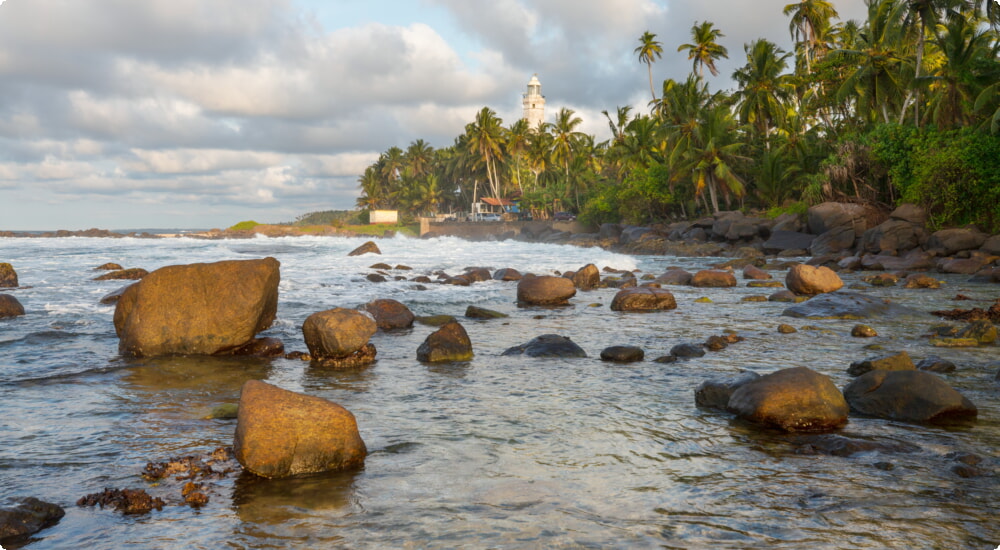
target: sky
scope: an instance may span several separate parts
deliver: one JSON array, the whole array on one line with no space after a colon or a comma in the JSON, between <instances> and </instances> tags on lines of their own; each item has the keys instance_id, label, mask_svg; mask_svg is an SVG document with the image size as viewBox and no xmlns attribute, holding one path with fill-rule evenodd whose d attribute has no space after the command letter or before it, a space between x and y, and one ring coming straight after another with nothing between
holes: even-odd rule
<instances>
[{"instance_id":1,"label":"sky","mask_svg":"<svg viewBox=\"0 0 1000 550\"><path fill-rule=\"evenodd\" d=\"M783 0L0 0L0 230L195 228L227 227L240 221L286 222L311 211L354 208L360 173L386 149L423 139L435 147L448 147L483 106L490 106L508 125L521 116L521 95L533 73L540 78L549 122L561 107L573 109L584 120L580 129L602 140L611 136L601 111L627 105L648 113L649 89L647 70L633 52L643 31L655 32L665 51L652 67L656 89L665 78L686 79L692 64L676 47L690 41L691 25L709 19L722 31L731 58L718 64L722 74L710 82L713 89L729 89L733 70L745 63L744 43L763 37L792 48ZM833 1L842 19L863 18L863 0Z\"/></svg>"}]
</instances>

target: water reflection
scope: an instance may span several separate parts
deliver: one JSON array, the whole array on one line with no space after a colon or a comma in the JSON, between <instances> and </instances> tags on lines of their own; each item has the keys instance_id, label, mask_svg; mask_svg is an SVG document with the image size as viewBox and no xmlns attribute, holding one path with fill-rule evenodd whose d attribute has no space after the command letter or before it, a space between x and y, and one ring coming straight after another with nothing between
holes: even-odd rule
<instances>
[{"instance_id":1,"label":"water reflection","mask_svg":"<svg viewBox=\"0 0 1000 550\"><path fill-rule=\"evenodd\" d=\"M319 516L343 516L355 511L358 506L355 490L356 479L361 475L361 471L347 471L295 476L281 479L266 479L246 472L236 479L232 495L232 505L240 520L247 523L277 525L296 520Z\"/></svg>"}]
</instances>

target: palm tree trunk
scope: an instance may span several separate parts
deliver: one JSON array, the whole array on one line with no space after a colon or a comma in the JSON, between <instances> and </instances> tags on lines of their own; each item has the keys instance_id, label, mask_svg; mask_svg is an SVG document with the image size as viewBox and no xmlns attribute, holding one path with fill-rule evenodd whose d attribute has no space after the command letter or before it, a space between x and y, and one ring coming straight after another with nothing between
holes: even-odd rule
<instances>
[{"instance_id":1,"label":"palm tree trunk","mask_svg":"<svg viewBox=\"0 0 1000 550\"><path fill-rule=\"evenodd\" d=\"M655 92L653 87L653 83L651 71L651 63L647 60L647 65L649 77L649 82L652 98L654 102L656 99Z\"/></svg>"}]
</instances>

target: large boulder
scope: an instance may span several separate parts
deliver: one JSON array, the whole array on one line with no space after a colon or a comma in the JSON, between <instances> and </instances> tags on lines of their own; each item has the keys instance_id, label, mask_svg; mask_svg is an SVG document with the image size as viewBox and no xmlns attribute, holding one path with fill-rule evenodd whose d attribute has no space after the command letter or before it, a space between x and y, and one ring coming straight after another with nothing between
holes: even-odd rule
<instances>
[{"instance_id":1,"label":"large boulder","mask_svg":"<svg viewBox=\"0 0 1000 550\"><path fill-rule=\"evenodd\" d=\"M786 287L795 294L806 295L814 295L833 292L843 287L843 283L839 276L832 270L823 266L816 267L803 264L799 264L792 267L786 276Z\"/></svg>"},{"instance_id":2,"label":"large boulder","mask_svg":"<svg viewBox=\"0 0 1000 550\"><path fill-rule=\"evenodd\" d=\"M674 297L669 291L659 288L651 287L634 287L620 290L613 299L610 308L614 311L655 311L675 309L677 305Z\"/></svg>"},{"instance_id":3,"label":"large boulder","mask_svg":"<svg viewBox=\"0 0 1000 550\"><path fill-rule=\"evenodd\" d=\"M303 322L302 329L305 342L312 357L317 360L343 360L358 354L364 354L370 338L377 330L377 322L369 315L356 310L339 307L314 313Z\"/></svg>"},{"instance_id":4,"label":"large boulder","mask_svg":"<svg viewBox=\"0 0 1000 550\"><path fill-rule=\"evenodd\" d=\"M597 267L593 264L588 264L575 272L572 278L572 282L577 289L584 290L590 290L596 288L600 285L601 275Z\"/></svg>"},{"instance_id":5,"label":"large boulder","mask_svg":"<svg viewBox=\"0 0 1000 550\"><path fill-rule=\"evenodd\" d=\"M864 205L852 203L825 202L808 208L808 228L812 234L821 235L833 230L848 229L852 234L852 240L862 235L867 228L867 211Z\"/></svg>"},{"instance_id":6,"label":"large boulder","mask_svg":"<svg viewBox=\"0 0 1000 550\"><path fill-rule=\"evenodd\" d=\"M811 247L816 235L796 231L780 230L774 230L766 242L762 246L764 252L770 254L778 254L785 251L794 250L808 251Z\"/></svg>"},{"instance_id":7,"label":"large boulder","mask_svg":"<svg viewBox=\"0 0 1000 550\"><path fill-rule=\"evenodd\" d=\"M976 249L980 248L985 242L988 236L977 229L971 228L954 228L952 229L944 229L933 233L927 241L926 248L937 253L942 256L951 256L960 251Z\"/></svg>"},{"instance_id":8,"label":"large boulder","mask_svg":"<svg viewBox=\"0 0 1000 550\"><path fill-rule=\"evenodd\" d=\"M669 268L661 275L654 279L656 283L671 285L690 285L693 275L689 272L681 268L678 267L674 268Z\"/></svg>"},{"instance_id":9,"label":"large boulder","mask_svg":"<svg viewBox=\"0 0 1000 550\"><path fill-rule=\"evenodd\" d=\"M410 328L413 324L415 316L407 306L396 300L390 299L377 299L364 305L360 308L372 315L379 329L388 330Z\"/></svg>"},{"instance_id":10,"label":"large boulder","mask_svg":"<svg viewBox=\"0 0 1000 550\"><path fill-rule=\"evenodd\" d=\"M13 295L7 294L0 294L0 319L19 316L25 315L25 311L21 303Z\"/></svg>"},{"instance_id":11,"label":"large boulder","mask_svg":"<svg viewBox=\"0 0 1000 550\"><path fill-rule=\"evenodd\" d=\"M856 238L854 229L850 226L836 227L817 236L814 240L810 250L813 255L817 256L836 253L853 248Z\"/></svg>"},{"instance_id":12,"label":"large boulder","mask_svg":"<svg viewBox=\"0 0 1000 550\"><path fill-rule=\"evenodd\" d=\"M903 203L889 214L891 219L904 221L923 226L927 223L927 214L925 209L912 203Z\"/></svg>"},{"instance_id":13,"label":"large boulder","mask_svg":"<svg viewBox=\"0 0 1000 550\"><path fill-rule=\"evenodd\" d=\"M64 509L58 505L46 502L33 497L13 499L10 505L0 509L0 541L9 544L11 540L21 542L31 535L58 522L65 514Z\"/></svg>"},{"instance_id":14,"label":"large boulder","mask_svg":"<svg viewBox=\"0 0 1000 550\"><path fill-rule=\"evenodd\" d=\"M695 273L691 280L690 286L706 288L724 288L737 286L737 280L732 272L724 270L702 270Z\"/></svg>"},{"instance_id":15,"label":"large boulder","mask_svg":"<svg viewBox=\"0 0 1000 550\"><path fill-rule=\"evenodd\" d=\"M917 423L946 423L967 421L976 418L977 409L971 402L934 374L920 370L874 370L857 378L844 388L844 395L852 410L863 415Z\"/></svg>"},{"instance_id":16,"label":"large boulder","mask_svg":"<svg viewBox=\"0 0 1000 550\"><path fill-rule=\"evenodd\" d=\"M506 281L518 281L522 278L522 274L515 269L511 268L503 268L498 270L494 273L492 278L495 280Z\"/></svg>"},{"instance_id":17,"label":"large boulder","mask_svg":"<svg viewBox=\"0 0 1000 550\"><path fill-rule=\"evenodd\" d=\"M18 281L18 277L16 272L10 263L0 263L0 288L15 288L19 286Z\"/></svg>"},{"instance_id":18,"label":"large boulder","mask_svg":"<svg viewBox=\"0 0 1000 550\"><path fill-rule=\"evenodd\" d=\"M892 317L903 315L920 315L919 311L913 310L888 301L883 299L852 292L841 291L841 292L828 293L813 297L808 300L785 309L781 315L799 318L818 319L867 319L885 316Z\"/></svg>"},{"instance_id":19,"label":"large boulder","mask_svg":"<svg viewBox=\"0 0 1000 550\"><path fill-rule=\"evenodd\" d=\"M243 386L237 414L237 425L233 448L236 459L249 472L267 478L278 478L301 474L352 469L362 467L367 453L366 447L359 433L354 415L339 405L324 399L288 391L261 381L249 380Z\"/></svg>"},{"instance_id":20,"label":"large boulder","mask_svg":"<svg viewBox=\"0 0 1000 550\"><path fill-rule=\"evenodd\" d=\"M213 354L248 343L259 332L269 327L276 316L280 263L272 257L259 260L232 260L213 263L169 266L158 269L126 289L117 303L114 318L116 332L120 339L119 350L123 355L143 357L171 354Z\"/></svg>"},{"instance_id":21,"label":"large boulder","mask_svg":"<svg viewBox=\"0 0 1000 550\"><path fill-rule=\"evenodd\" d=\"M418 348L416 357L419 361L432 363L439 362L447 362L468 361L472 359L474 354L470 338L462 325L454 320L443 325L436 331L430 334Z\"/></svg>"},{"instance_id":22,"label":"large boulder","mask_svg":"<svg viewBox=\"0 0 1000 550\"><path fill-rule=\"evenodd\" d=\"M844 397L829 377L802 366L778 371L747 382L734 391L727 406L728 410L749 421L764 426L790 432L818 432L838 429L847 424L848 407Z\"/></svg>"},{"instance_id":23,"label":"large boulder","mask_svg":"<svg viewBox=\"0 0 1000 550\"><path fill-rule=\"evenodd\" d=\"M733 393L740 387L758 378L758 374L752 371L746 371L732 376L720 379L713 379L702 382L695 390L695 400L696 406L704 408L711 408L725 410Z\"/></svg>"},{"instance_id":24,"label":"large boulder","mask_svg":"<svg viewBox=\"0 0 1000 550\"><path fill-rule=\"evenodd\" d=\"M377 245L372 241L368 241L366 242L349 253L348 256L357 256L366 254L371 253L381 255L381 252Z\"/></svg>"},{"instance_id":25,"label":"large boulder","mask_svg":"<svg viewBox=\"0 0 1000 550\"><path fill-rule=\"evenodd\" d=\"M890 219L877 226L867 230L862 236L861 249L865 252L877 254L883 252L889 253L909 251L919 246L922 240L926 240L926 232L923 225L897 219Z\"/></svg>"},{"instance_id":26,"label":"large boulder","mask_svg":"<svg viewBox=\"0 0 1000 550\"><path fill-rule=\"evenodd\" d=\"M549 276L523 277L518 283L517 290L517 302L526 305L566 305L569 299L577 293L572 281L563 277Z\"/></svg>"},{"instance_id":27,"label":"large boulder","mask_svg":"<svg viewBox=\"0 0 1000 550\"><path fill-rule=\"evenodd\" d=\"M524 355L531 357L542 357L546 358L555 357L568 358L587 357L586 352L567 337L555 334L545 334L535 338L524 344L509 348L502 353L503 356Z\"/></svg>"}]
</instances>

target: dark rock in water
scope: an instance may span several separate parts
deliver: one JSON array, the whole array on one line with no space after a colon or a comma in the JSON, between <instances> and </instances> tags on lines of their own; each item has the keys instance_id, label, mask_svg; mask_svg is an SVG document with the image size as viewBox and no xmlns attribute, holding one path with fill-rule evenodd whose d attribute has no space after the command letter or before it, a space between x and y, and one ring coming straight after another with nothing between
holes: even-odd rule
<instances>
[{"instance_id":1,"label":"dark rock in water","mask_svg":"<svg viewBox=\"0 0 1000 550\"><path fill-rule=\"evenodd\" d=\"M271 337L264 338L256 338L245 344L232 349L219 352L215 355L251 356L258 357L279 357L284 355L284 343L279 339Z\"/></svg>"},{"instance_id":2,"label":"dark rock in water","mask_svg":"<svg viewBox=\"0 0 1000 550\"><path fill-rule=\"evenodd\" d=\"M743 278L753 280L767 280L772 279L772 275L753 264L748 264L743 269Z\"/></svg>"},{"instance_id":3,"label":"dark rock in water","mask_svg":"<svg viewBox=\"0 0 1000 550\"><path fill-rule=\"evenodd\" d=\"M366 446L359 434L355 417L350 411L331 401L286 390L258 380L249 380L242 388L233 447L234 456L245 470L265 478L280 478L301 474L362 468L367 452Z\"/></svg>"},{"instance_id":4,"label":"dark rock in water","mask_svg":"<svg viewBox=\"0 0 1000 550\"><path fill-rule=\"evenodd\" d=\"M979 345L988 345L993 343L997 340L998 334L997 328L988 320L978 320L972 322L961 330L956 337L959 338L968 338L976 340Z\"/></svg>"},{"instance_id":5,"label":"dark rock in water","mask_svg":"<svg viewBox=\"0 0 1000 550\"><path fill-rule=\"evenodd\" d=\"M857 378L845 387L843 393L852 410L863 415L909 422L940 424L973 421L977 415L977 408L967 399L934 374L917 370L904 370L898 371L874 370Z\"/></svg>"},{"instance_id":6,"label":"dark rock in water","mask_svg":"<svg viewBox=\"0 0 1000 550\"><path fill-rule=\"evenodd\" d=\"M884 316L911 315L921 313L886 300L852 292L841 291L820 295L786 309L781 315L799 318L818 319L864 319Z\"/></svg>"},{"instance_id":7,"label":"dark rock in water","mask_svg":"<svg viewBox=\"0 0 1000 550\"><path fill-rule=\"evenodd\" d=\"M335 357L331 356L317 357L309 356L311 366L330 369L355 369L369 366L375 361L377 354L377 349L373 344L369 343L358 350L345 356L339 356Z\"/></svg>"},{"instance_id":8,"label":"dark rock in water","mask_svg":"<svg viewBox=\"0 0 1000 550\"><path fill-rule=\"evenodd\" d=\"M795 450L795 454L808 455L823 455L847 457L860 453L875 452L885 454L908 453L920 450L917 446L904 443L886 443L855 439L833 434L800 436L792 443L798 446Z\"/></svg>"},{"instance_id":9,"label":"dark rock in water","mask_svg":"<svg viewBox=\"0 0 1000 550\"><path fill-rule=\"evenodd\" d=\"M796 302L800 301L796 295L792 292L788 290L783 290L774 293L768 296L767 300L773 302Z\"/></svg>"},{"instance_id":10,"label":"dark rock in water","mask_svg":"<svg viewBox=\"0 0 1000 550\"><path fill-rule=\"evenodd\" d=\"M97 281L112 280L140 280L150 273L143 268L129 268L110 272L95 278L93 280Z\"/></svg>"},{"instance_id":11,"label":"dark rock in water","mask_svg":"<svg viewBox=\"0 0 1000 550\"><path fill-rule=\"evenodd\" d=\"M377 329L377 325L370 315L355 310L340 307L312 314L303 322L302 329L305 342L313 359L339 359L346 358L363 349Z\"/></svg>"},{"instance_id":12,"label":"dark rock in water","mask_svg":"<svg viewBox=\"0 0 1000 550\"><path fill-rule=\"evenodd\" d=\"M702 270L694 274L691 281L691 286L702 288L725 288L737 286L737 281L732 272L719 270Z\"/></svg>"},{"instance_id":13,"label":"dark rock in water","mask_svg":"<svg viewBox=\"0 0 1000 550\"><path fill-rule=\"evenodd\" d=\"M634 287L621 290L614 297L610 307L612 311L644 312L668 310L677 308L674 296L669 291L654 287Z\"/></svg>"},{"instance_id":14,"label":"dark rock in water","mask_svg":"<svg viewBox=\"0 0 1000 550\"><path fill-rule=\"evenodd\" d=\"M518 281L522 278L522 274L515 269L511 268L503 268L496 271L493 275L493 279L503 281Z\"/></svg>"},{"instance_id":15,"label":"dark rock in water","mask_svg":"<svg viewBox=\"0 0 1000 550\"><path fill-rule=\"evenodd\" d=\"M587 357L586 352L575 343L567 337L555 334L545 334L535 338L524 344L512 347L503 352L502 356L523 355L534 357L550 358L554 357L569 358L578 358Z\"/></svg>"},{"instance_id":16,"label":"dark rock in water","mask_svg":"<svg viewBox=\"0 0 1000 550\"><path fill-rule=\"evenodd\" d=\"M106 489L102 492L91 494L79 499L76 504L80 506L92 506L99 505L102 509L106 506L113 506L115 510L127 515L144 514L148 513L154 509L161 510L165 504L160 497L153 498L142 489Z\"/></svg>"},{"instance_id":17,"label":"dark rock in water","mask_svg":"<svg viewBox=\"0 0 1000 550\"><path fill-rule=\"evenodd\" d=\"M439 327L456 320L454 316L448 315L432 315L430 316L420 316L415 318L416 321L424 325Z\"/></svg>"},{"instance_id":18,"label":"dark rock in water","mask_svg":"<svg viewBox=\"0 0 1000 550\"><path fill-rule=\"evenodd\" d=\"M1000 283L1000 267L995 267L993 268L987 268L977 273L971 278L970 277L969 282L980 283Z\"/></svg>"},{"instance_id":19,"label":"dark rock in water","mask_svg":"<svg viewBox=\"0 0 1000 550\"><path fill-rule=\"evenodd\" d=\"M382 255L380 250L375 243L371 241L368 241L363 244L348 254L348 256L357 256L366 254L370 253Z\"/></svg>"},{"instance_id":20,"label":"dark rock in water","mask_svg":"<svg viewBox=\"0 0 1000 550\"><path fill-rule=\"evenodd\" d=\"M463 276L468 279L473 283L491 280L492 276L490 269L481 267L471 267L467 268Z\"/></svg>"},{"instance_id":21,"label":"dark rock in water","mask_svg":"<svg viewBox=\"0 0 1000 550\"><path fill-rule=\"evenodd\" d=\"M939 373L947 373L954 372L957 368L955 364L949 361L943 359L937 356L932 355L927 357L916 364L916 367L920 370Z\"/></svg>"},{"instance_id":22,"label":"dark rock in water","mask_svg":"<svg viewBox=\"0 0 1000 550\"><path fill-rule=\"evenodd\" d=\"M0 263L0 288L15 288L19 286L17 273L16 272L10 263Z\"/></svg>"},{"instance_id":23,"label":"dark rock in water","mask_svg":"<svg viewBox=\"0 0 1000 550\"><path fill-rule=\"evenodd\" d=\"M787 324L780 324L777 328L777 332L784 334L790 334L798 332L794 326Z\"/></svg>"},{"instance_id":24,"label":"dark rock in water","mask_svg":"<svg viewBox=\"0 0 1000 550\"><path fill-rule=\"evenodd\" d=\"M0 319L5 318L25 315L25 311L22 305L14 296L7 294L0 294Z\"/></svg>"},{"instance_id":25,"label":"dark rock in water","mask_svg":"<svg viewBox=\"0 0 1000 550\"><path fill-rule=\"evenodd\" d=\"M859 324L853 327L851 332L851 336L854 337L864 338L877 337L878 335L876 331L871 327L867 325Z\"/></svg>"},{"instance_id":26,"label":"dark rock in water","mask_svg":"<svg viewBox=\"0 0 1000 550\"><path fill-rule=\"evenodd\" d=\"M387 281L386 277L377 273L374 273L366 275L366 279L371 282L376 283L382 283Z\"/></svg>"},{"instance_id":27,"label":"dark rock in water","mask_svg":"<svg viewBox=\"0 0 1000 550\"><path fill-rule=\"evenodd\" d=\"M694 391L696 406L706 408L725 410L731 396L736 389L749 382L760 377L756 372L747 371L726 378L707 380L701 383Z\"/></svg>"},{"instance_id":28,"label":"dark rock in water","mask_svg":"<svg viewBox=\"0 0 1000 550\"><path fill-rule=\"evenodd\" d=\"M683 269L679 268L671 268L673 269L668 269L660 276L656 277L655 281L662 284L673 285L689 285L694 275Z\"/></svg>"},{"instance_id":29,"label":"dark rock in water","mask_svg":"<svg viewBox=\"0 0 1000 550\"><path fill-rule=\"evenodd\" d=\"M430 334L418 348L416 357L419 361L432 363L443 362L470 361L474 355L472 345L467 333L462 325L457 322L453 321L444 325L436 331Z\"/></svg>"},{"instance_id":30,"label":"dark rock in water","mask_svg":"<svg viewBox=\"0 0 1000 550\"><path fill-rule=\"evenodd\" d=\"M920 273L914 273L907 276L904 283L904 288L909 289L937 289L941 287L941 282L933 277Z\"/></svg>"},{"instance_id":31,"label":"dark rock in water","mask_svg":"<svg viewBox=\"0 0 1000 550\"><path fill-rule=\"evenodd\" d=\"M898 353L875 357L852 363L848 369L848 374L852 376L859 376L874 370L885 370L890 371L913 370L916 368L907 352L903 351Z\"/></svg>"},{"instance_id":32,"label":"dark rock in water","mask_svg":"<svg viewBox=\"0 0 1000 550\"><path fill-rule=\"evenodd\" d=\"M670 351L670 355L680 358L692 358L705 356L706 352L701 344L689 343L682 343L672 347Z\"/></svg>"},{"instance_id":33,"label":"dark rock in water","mask_svg":"<svg viewBox=\"0 0 1000 550\"><path fill-rule=\"evenodd\" d=\"M672 355L663 355L653 360L654 362L664 364L672 363L677 362L678 358Z\"/></svg>"},{"instance_id":34,"label":"dark rock in water","mask_svg":"<svg viewBox=\"0 0 1000 550\"><path fill-rule=\"evenodd\" d=\"M763 245L764 252L770 254L776 254L788 250L808 250L811 246L817 235L795 231L779 230L774 230L767 241Z\"/></svg>"},{"instance_id":35,"label":"dark rock in water","mask_svg":"<svg viewBox=\"0 0 1000 550\"><path fill-rule=\"evenodd\" d=\"M767 427L792 432L818 432L838 429L847 423L848 406L840 392L830 378L804 367L797 367L777 371L748 382L735 390L726 408L745 420Z\"/></svg>"},{"instance_id":36,"label":"dark rock in water","mask_svg":"<svg viewBox=\"0 0 1000 550\"><path fill-rule=\"evenodd\" d=\"M505 318L509 315L496 311L469 305L464 315L469 318L480 319L490 319Z\"/></svg>"},{"instance_id":37,"label":"dark rock in water","mask_svg":"<svg viewBox=\"0 0 1000 550\"><path fill-rule=\"evenodd\" d=\"M571 280L562 277L550 276L523 277L518 283L517 290L517 302L527 305L566 305L569 299L576 294L576 289Z\"/></svg>"},{"instance_id":38,"label":"dark rock in water","mask_svg":"<svg viewBox=\"0 0 1000 550\"><path fill-rule=\"evenodd\" d=\"M710 351L720 351L728 347L729 341L725 337L719 336L710 336L704 344L704 347Z\"/></svg>"},{"instance_id":39,"label":"dark rock in water","mask_svg":"<svg viewBox=\"0 0 1000 550\"><path fill-rule=\"evenodd\" d=\"M415 316L407 306L396 300L390 299L378 299L363 305L360 309L367 312L372 315L379 329L384 330L392 330L410 328L413 324Z\"/></svg>"},{"instance_id":40,"label":"dark rock in water","mask_svg":"<svg viewBox=\"0 0 1000 550\"><path fill-rule=\"evenodd\" d=\"M602 350L600 356L601 360L605 361L620 362L625 363L642 361L644 358L644 353L641 348L633 346L612 346Z\"/></svg>"},{"instance_id":41,"label":"dark rock in water","mask_svg":"<svg viewBox=\"0 0 1000 550\"><path fill-rule=\"evenodd\" d=\"M11 505L0 509L0 541L6 543L22 540L39 531L55 524L65 515L64 509L58 505L42 501L33 497L12 499Z\"/></svg>"},{"instance_id":42,"label":"dark rock in water","mask_svg":"<svg viewBox=\"0 0 1000 550\"><path fill-rule=\"evenodd\" d=\"M575 287L581 290L591 290L597 288L600 284L601 277L598 268L593 264L587 264L575 273L572 278L573 283Z\"/></svg>"},{"instance_id":43,"label":"dark rock in water","mask_svg":"<svg viewBox=\"0 0 1000 550\"><path fill-rule=\"evenodd\" d=\"M121 297L124 293L131 285L127 285L120 288L107 294L100 299L99 303L106 305L116 304Z\"/></svg>"},{"instance_id":44,"label":"dark rock in water","mask_svg":"<svg viewBox=\"0 0 1000 550\"><path fill-rule=\"evenodd\" d=\"M369 267L370 269L383 270L391 270L392 268L389 264L383 263L377 263L370 266Z\"/></svg>"}]
</instances>

